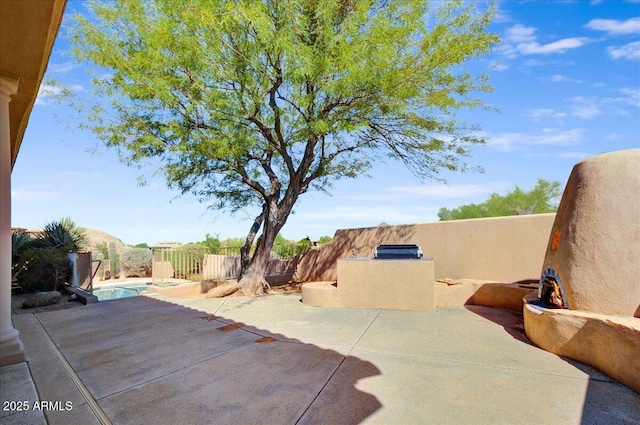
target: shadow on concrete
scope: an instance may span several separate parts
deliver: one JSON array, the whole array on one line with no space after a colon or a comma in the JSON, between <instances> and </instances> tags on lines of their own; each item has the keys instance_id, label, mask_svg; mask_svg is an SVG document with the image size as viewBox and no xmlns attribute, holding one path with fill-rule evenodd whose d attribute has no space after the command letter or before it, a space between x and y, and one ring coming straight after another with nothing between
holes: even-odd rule
<instances>
[{"instance_id":1,"label":"shadow on concrete","mask_svg":"<svg viewBox=\"0 0 640 425\"><path fill-rule=\"evenodd\" d=\"M532 346L536 346L526 337L524 330L524 324L522 315L510 310L474 305L463 305L466 309L482 317L503 327L506 332L514 338L522 342Z\"/></svg>"},{"instance_id":2,"label":"shadow on concrete","mask_svg":"<svg viewBox=\"0 0 640 425\"><path fill-rule=\"evenodd\" d=\"M37 314L39 321L90 393L113 423L275 423L326 423L328 417L332 423L359 423L382 407L376 396L356 389L356 383L361 379L380 375L380 370L372 363L290 338L206 312L147 297L132 297L64 311Z\"/></svg>"},{"instance_id":3,"label":"shadow on concrete","mask_svg":"<svg viewBox=\"0 0 640 425\"><path fill-rule=\"evenodd\" d=\"M625 425L635 425L640 424L640 394L634 392L612 378L592 367L571 359L559 356L565 361L589 376L589 383L585 395L581 420L581 424L586 425L614 424Z\"/></svg>"},{"instance_id":4,"label":"shadow on concrete","mask_svg":"<svg viewBox=\"0 0 640 425\"><path fill-rule=\"evenodd\" d=\"M614 424L621 425L636 425L640 423L640 395L595 368L562 356L557 356L588 376L588 383L583 404L581 424L588 425ZM471 305L464 305L468 310L503 327L506 332L516 339L531 346L535 346L525 335L522 315L514 311ZM542 364L539 368L545 373L551 373L544 367L549 367Z\"/></svg>"}]
</instances>

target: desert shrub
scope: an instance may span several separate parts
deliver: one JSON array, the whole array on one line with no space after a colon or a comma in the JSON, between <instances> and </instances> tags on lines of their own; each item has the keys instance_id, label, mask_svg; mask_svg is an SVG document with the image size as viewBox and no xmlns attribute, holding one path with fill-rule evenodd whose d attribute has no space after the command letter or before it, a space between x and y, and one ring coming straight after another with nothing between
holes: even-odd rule
<instances>
[{"instance_id":1,"label":"desert shrub","mask_svg":"<svg viewBox=\"0 0 640 425\"><path fill-rule=\"evenodd\" d=\"M16 283L22 288L23 292L50 291L58 289L62 283L67 282L71 274L71 266L67 256L67 249L38 248L28 248L23 251L20 257L24 267L16 278Z\"/></svg>"},{"instance_id":2,"label":"desert shrub","mask_svg":"<svg viewBox=\"0 0 640 425\"><path fill-rule=\"evenodd\" d=\"M126 276L137 277L146 277L151 276L152 260L152 251L148 248L134 248L124 251L120 255L120 265L122 270Z\"/></svg>"},{"instance_id":3,"label":"desert shrub","mask_svg":"<svg viewBox=\"0 0 640 425\"><path fill-rule=\"evenodd\" d=\"M53 221L45 225L41 234L34 238L30 238L28 234L19 231L12 233L12 283L22 288L23 292L47 291L56 290L65 282L69 280L71 273L71 266L66 253L83 248L86 241L85 231L69 218L63 218L58 221Z\"/></svg>"},{"instance_id":4,"label":"desert shrub","mask_svg":"<svg viewBox=\"0 0 640 425\"><path fill-rule=\"evenodd\" d=\"M296 247L296 253L297 255L301 255L312 249L313 245L313 243L308 236L307 237L297 242Z\"/></svg>"},{"instance_id":5,"label":"desert shrub","mask_svg":"<svg viewBox=\"0 0 640 425\"><path fill-rule=\"evenodd\" d=\"M272 254L273 258L288 259L295 257L296 253L296 244L290 243L284 243L280 244L274 244L272 250Z\"/></svg>"}]
</instances>

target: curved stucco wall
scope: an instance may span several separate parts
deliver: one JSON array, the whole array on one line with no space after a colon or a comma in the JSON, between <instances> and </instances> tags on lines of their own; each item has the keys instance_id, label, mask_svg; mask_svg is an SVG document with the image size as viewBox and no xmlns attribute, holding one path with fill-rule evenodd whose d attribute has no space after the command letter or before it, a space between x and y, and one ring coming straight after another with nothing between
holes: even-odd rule
<instances>
[{"instance_id":1,"label":"curved stucco wall","mask_svg":"<svg viewBox=\"0 0 640 425\"><path fill-rule=\"evenodd\" d=\"M425 257L433 257L436 279L453 278L466 278L510 282L527 279L539 279L539 273L544 259L545 249L555 214L531 215L448 221L406 225L380 226L371 228L343 229L337 231L332 242L306 254L298 265L297 278L304 281L335 281L337 259L352 257L372 257L375 246L382 244L410 243L420 245Z\"/></svg>"},{"instance_id":2,"label":"curved stucco wall","mask_svg":"<svg viewBox=\"0 0 640 425\"><path fill-rule=\"evenodd\" d=\"M526 335L536 345L550 352L593 366L636 391L640 393L640 363L637 358L640 351L640 320L633 318L623 318L563 309L545 309L535 305L525 304L523 311Z\"/></svg>"},{"instance_id":3,"label":"curved stucco wall","mask_svg":"<svg viewBox=\"0 0 640 425\"><path fill-rule=\"evenodd\" d=\"M597 155L576 164L569 178L559 207L548 243L543 268L553 268L558 275L564 288L569 309L600 313L640 317L640 148Z\"/></svg>"}]
</instances>

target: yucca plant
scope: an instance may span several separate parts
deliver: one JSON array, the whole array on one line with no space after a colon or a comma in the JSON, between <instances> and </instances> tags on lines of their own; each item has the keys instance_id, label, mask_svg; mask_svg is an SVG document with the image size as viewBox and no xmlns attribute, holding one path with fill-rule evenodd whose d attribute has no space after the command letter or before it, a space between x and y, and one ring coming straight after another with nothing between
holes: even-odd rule
<instances>
[{"instance_id":1,"label":"yucca plant","mask_svg":"<svg viewBox=\"0 0 640 425\"><path fill-rule=\"evenodd\" d=\"M26 232L22 230L17 230L12 233L12 255L14 258L19 256L21 252L25 249L27 244L31 241L30 235Z\"/></svg>"},{"instance_id":2,"label":"yucca plant","mask_svg":"<svg viewBox=\"0 0 640 425\"><path fill-rule=\"evenodd\" d=\"M69 217L64 217L58 221L53 221L45 225L43 229L43 234L39 236L39 240L43 248L56 249L63 249L67 251L78 251L85 247L87 241L87 237L84 229L80 227Z\"/></svg>"}]
</instances>

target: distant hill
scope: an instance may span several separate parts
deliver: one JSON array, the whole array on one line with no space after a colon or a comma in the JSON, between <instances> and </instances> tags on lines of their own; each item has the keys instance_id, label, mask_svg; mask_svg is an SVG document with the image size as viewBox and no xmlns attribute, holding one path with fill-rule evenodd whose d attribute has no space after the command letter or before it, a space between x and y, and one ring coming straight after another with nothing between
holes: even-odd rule
<instances>
[{"instance_id":1,"label":"distant hill","mask_svg":"<svg viewBox=\"0 0 640 425\"><path fill-rule=\"evenodd\" d=\"M118 254L124 250L125 246L123 242L111 235L106 232L100 230L88 228L84 228L87 236L87 245L86 250L93 252L94 255L101 251L96 246L102 243L109 245L109 242L114 242L116 251Z\"/></svg>"},{"instance_id":2,"label":"distant hill","mask_svg":"<svg viewBox=\"0 0 640 425\"><path fill-rule=\"evenodd\" d=\"M87 237L87 244L86 251L90 251L96 254L101 251L96 247L100 244L103 243L108 245L109 242L114 242L117 254L121 252L126 248L122 241L109 234L106 232L100 230L88 228L82 228L85 230ZM30 229L17 227L13 227L12 230L21 230L27 232L34 237L42 233L43 229Z\"/></svg>"}]
</instances>

